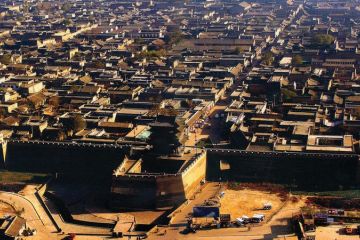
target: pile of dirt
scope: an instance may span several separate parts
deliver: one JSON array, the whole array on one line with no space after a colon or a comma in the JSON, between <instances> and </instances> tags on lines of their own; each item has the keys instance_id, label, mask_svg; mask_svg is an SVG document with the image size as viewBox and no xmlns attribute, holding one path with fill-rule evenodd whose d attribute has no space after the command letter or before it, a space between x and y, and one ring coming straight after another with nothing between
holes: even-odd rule
<instances>
[{"instance_id":1,"label":"pile of dirt","mask_svg":"<svg viewBox=\"0 0 360 240\"><path fill-rule=\"evenodd\" d=\"M247 189L241 190L232 190L228 189L224 191L224 195L220 200L220 213L225 214L230 214L232 219L233 220L244 215L248 216L252 216L257 213L265 213L267 217L268 217L275 213L280 209L283 204L282 200L276 194L272 194L268 192ZM271 209L264 212L263 206L267 203L271 203L272 207Z\"/></svg>"},{"instance_id":2,"label":"pile of dirt","mask_svg":"<svg viewBox=\"0 0 360 240\"><path fill-rule=\"evenodd\" d=\"M316 205L322 207L328 208L332 208L348 210L360 210L360 200L359 198L353 199L348 199L340 197L308 197L307 199L307 203L310 204Z\"/></svg>"},{"instance_id":3,"label":"pile of dirt","mask_svg":"<svg viewBox=\"0 0 360 240\"><path fill-rule=\"evenodd\" d=\"M268 183L245 183L229 182L227 186L228 189L233 190L240 190L249 189L258 191L267 192L271 194L276 194L282 201L286 201L288 199L289 193L289 192L284 186L276 184Z\"/></svg>"}]
</instances>

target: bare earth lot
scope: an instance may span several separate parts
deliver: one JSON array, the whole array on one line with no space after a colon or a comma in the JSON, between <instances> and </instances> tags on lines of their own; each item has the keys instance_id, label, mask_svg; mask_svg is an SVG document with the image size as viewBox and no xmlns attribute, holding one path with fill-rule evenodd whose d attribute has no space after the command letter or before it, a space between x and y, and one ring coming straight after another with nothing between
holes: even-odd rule
<instances>
[{"instance_id":1,"label":"bare earth lot","mask_svg":"<svg viewBox=\"0 0 360 240\"><path fill-rule=\"evenodd\" d=\"M184 235L179 232L185 228L185 224L179 223L186 223L186 217L192 210L192 206L197 205L192 202L203 202L204 199L210 199L207 194L211 186L208 182L208 187L199 194L196 199L191 201L182 209L181 213L175 216L174 226L166 228L167 230L166 234L162 235L156 233L150 234L149 239L186 239L197 240L204 239L208 240L213 239L221 239L232 240L238 239L245 240L276 239L289 240L297 239L294 235L290 224L290 220L294 214L298 213L301 207L306 204L304 197L298 197L296 201L292 201L293 197L288 197L281 188L272 187L268 188L272 191L263 190L267 187L262 186L253 188L245 185L236 188L222 190L226 193L220 200L221 207L220 211L224 214L227 213L231 214L232 219L246 215L250 217L255 213L264 213L266 216L265 222L261 224L250 224L251 228L245 227L238 227L215 229L206 229L200 230L193 234ZM260 210L266 202L271 202L273 208L270 210ZM159 232L163 232L165 228L161 227Z\"/></svg>"},{"instance_id":2,"label":"bare earth lot","mask_svg":"<svg viewBox=\"0 0 360 240\"><path fill-rule=\"evenodd\" d=\"M334 226L318 227L317 226L316 233L316 240L353 240L360 239L359 235L354 234L352 235L346 235L342 233L342 228L343 230L344 226L338 225L332 225ZM352 226L355 227L356 227L356 225Z\"/></svg>"},{"instance_id":3,"label":"bare earth lot","mask_svg":"<svg viewBox=\"0 0 360 240\"><path fill-rule=\"evenodd\" d=\"M221 213L224 214L226 213L231 214L232 221L233 220L244 215L251 217L257 213L261 213L265 214L267 218L277 212L284 204L281 200L277 195L266 192L255 190L246 189L242 190L228 190L230 189L224 191L225 193L224 197L220 200L221 206ZM262 210L263 204L268 203L269 201L272 205L272 210Z\"/></svg>"}]
</instances>

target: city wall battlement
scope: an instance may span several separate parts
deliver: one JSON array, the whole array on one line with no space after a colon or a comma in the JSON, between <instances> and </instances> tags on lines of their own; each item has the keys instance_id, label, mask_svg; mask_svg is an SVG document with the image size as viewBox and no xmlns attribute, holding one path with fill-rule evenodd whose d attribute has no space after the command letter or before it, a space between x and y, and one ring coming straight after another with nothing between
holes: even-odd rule
<instances>
[{"instance_id":1,"label":"city wall battlement","mask_svg":"<svg viewBox=\"0 0 360 240\"><path fill-rule=\"evenodd\" d=\"M207 160L208 164L207 173L207 178L211 180L225 179L231 181L241 180L242 181L256 181L303 185L308 186L320 185L325 187L337 185L355 186L359 185L360 165L358 154L339 154L281 152L265 152L245 151L229 149L207 149Z\"/></svg>"},{"instance_id":2,"label":"city wall battlement","mask_svg":"<svg viewBox=\"0 0 360 240\"><path fill-rule=\"evenodd\" d=\"M65 142L17 141L13 140L2 143L2 168L14 171L57 173L71 175L79 177L87 174L91 176L103 176L110 180L112 175L112 185L111 189L113 206L120 207L124 201L134 203L134 207L138 206L149 207L159 207L175 205L189 198L198 187L201 180L205 178L211 181L233 181L266 182L322 188L344 186L359 187L360 179L360 173L359 154L336 154L281 152L267 152L245 151L233 149L202 149L202 153L194 159L185 164L176 173L146 172L132 173L119 176L113 174L126 155L130 153L132 147L112 144L98 144ZM137 198L137 202L132 200Z\"/></svg>"},{"instance_id":3,"label":"city wall battlement","mask_svg":"<svg viewBox=\"0 0 360 240\"><path fill-rule=\"evenodd\" d=\"M126 145L106 144L80 143L72 142L59 142L37 141L26 141L10 140L2 143L2 167L9 170L35 172L57 173L72 174L106 174L110 177L112 172L122 160L125 154L129 154L131 147Z\"/></svg>"}]
</instances>

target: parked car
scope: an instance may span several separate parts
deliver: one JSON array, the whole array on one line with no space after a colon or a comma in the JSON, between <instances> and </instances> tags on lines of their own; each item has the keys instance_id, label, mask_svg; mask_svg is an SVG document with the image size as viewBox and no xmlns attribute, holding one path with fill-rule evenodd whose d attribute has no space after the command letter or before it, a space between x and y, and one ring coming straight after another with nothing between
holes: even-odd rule
<instances>
[{"instance_id":1,"label":"parked car","mask_svg":"<svg viewBox=\"0 0 360 240\"><path fill-rule=\"evenodd\" d=\"M223 227L228 227L230 226L231 216L230 214L220 214L220 226Z\"/></svg>"},{"instance_id":2,"label":"parked car","mask_svg":"<svg viewBox=\"0 0 360 240\"><path fill-rule=\"evenodd\" d=\"M236 225L241 226L245 225L245 223L243 218L236 218L235 223Z\"/></svg>"},{"instance_id":3,"label":"parked car","mask_svg":"<svg viewBox=\"0 0 360 240\"><path fill-rule=\"evenodd\" d=\"M272 208L272 204L270 203L265 203L263 206L263 210L271 210Z\"/></svg>"},{"instance_id":4,"label":"parked car","mask_svg":"<svg viewBox=\"0 0 360 240\"><path fill-rule=\"evenodd\" d=\"M242 217L238 218L236 218L235 223L236 224L239 226L242 226L249 223L250 222L250 218L248 216L244 215Z\"/></svg>"},{"instance_id":5,"label":"parked car","mask_svg":"<svg viewBox=\"0 0 360 240\"><path fill-rule=\"evenodd\" d=\"M252 218L251 217L251 222L255 223L259 223L263 221L265 219L265 215L263 214L254 214Z\"/></svg>"}]
</instances>

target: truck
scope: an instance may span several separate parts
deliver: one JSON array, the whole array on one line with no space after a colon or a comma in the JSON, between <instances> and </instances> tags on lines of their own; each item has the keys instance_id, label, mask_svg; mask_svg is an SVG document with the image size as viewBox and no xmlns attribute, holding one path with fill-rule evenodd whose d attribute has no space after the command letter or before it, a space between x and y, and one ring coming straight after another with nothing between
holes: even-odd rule
<instances>
[{"instance_id":1,"label":"truck","mask_svg":"<svg viewBox=\"0 0 360 240\"><path fill-rule=\"evenodd\" d=\"M249 220L254 223L258 223L262 222L265 218L265 215L263 214L254 214L252 218Z\"/></svg>"},{"instance_id":2,"label":"truck","mask_svg":"<svg viewBox=\"0 0 360 240\"><path fill-rule=\"evenodd\" d=\"M220 226L223 227L229 227L231 222L231 215L229 214L220 214Z\"/></svg>"},{"instance_id":3,"label":"truck","mask_svg":"<svg viewBox=\"0 0 360 240\"><path fill-rule=\"evenodd\" d=\"M244 215L242 217L236 218L235 222L238 226L242 226L249 223L250 222L250 218L248 216Z\"/></svg>"},{"instance_id":4,"label":"truck","mask_svg":"<svg viewBox=\"0 0 360 240\"><path fill-rule=\"evenodd\" d=\"M271 210L272 208L272 204L270 203L265 203L263 206L263 210Z\"/></svg>"},{"instance_id":5,"label":"truck","mask_svg":"<svg viewBox=\"0 0 360 240\"><path fill-rule=\"evenodd\" d=\"M243 218L236 218L235 223L237 224L235 225L241 226L245 225Z\"/></svg>"}]
</instances>

